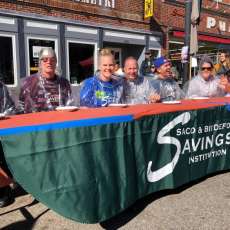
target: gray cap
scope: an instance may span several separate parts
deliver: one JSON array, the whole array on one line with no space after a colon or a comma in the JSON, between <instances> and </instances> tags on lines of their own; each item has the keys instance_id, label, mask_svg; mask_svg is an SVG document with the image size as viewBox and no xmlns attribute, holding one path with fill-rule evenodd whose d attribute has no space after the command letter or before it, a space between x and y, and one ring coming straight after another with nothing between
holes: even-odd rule
<instances>
[{"instance_id":1,"label":"gray cap","mask_svg":"<svg viewBox=\"0 0 230 230\"><path fill-rule=\"evenodd\" d=\"M56 54L54 50L50 47L44 47L46 48L42 48L39 53L39 60L40 62L43 58L48 57L53 57L57 60Z\"/></svg>"},{"instance_id":2,"label":"gray cap","mask_svg":"<svg viewBox=\"0 0 230 230\"><path fill-rule=\"evenodd\" d=\"M214 65L212 60L209 56L205 55L201 58L199 65L199 67L200 71L204 63L209 63L213 69Z\"/></svg>"}]
</instances>

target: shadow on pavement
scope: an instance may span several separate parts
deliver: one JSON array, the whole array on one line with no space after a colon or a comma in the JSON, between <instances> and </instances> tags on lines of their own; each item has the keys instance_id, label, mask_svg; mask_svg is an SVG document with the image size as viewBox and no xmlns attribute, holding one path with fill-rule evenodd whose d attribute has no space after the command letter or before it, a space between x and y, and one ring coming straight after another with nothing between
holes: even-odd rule
<instances>
[{"instance_id":1,"label":"shadow on pavement","mask_svg":"<svg viewBox=\"0 0 230 230\"><path fill-rule=\"evenodd\" d=\"M39 218L40 217L48 211L50 210L48 209L47 209L40 214L35 218L33 218L33 217L25 207L22 207L18 209L25 218L26 219L22 221L18 221L7 226L2 228L1 230L17 230L15 229L29 230L33 229L33 227L36 223L36 222Z\"/></svg>"},{"instance_id":2,"label":"shadow on pavement","mask_svg":"<svg viewBox=\"0 0 230 230\"><path fill-rule=\"evenodd\" d=\"M12 188L13 194L13 196L16 197L26 195L27 193L19 184L15 183L14 186L13 190Z\"/></svg>"},{"instance_id":3,"label":"shadow on pavement","mask_svg":"<svg viewBox=\"0 0 230 230\"><path fill-rule=\"evenodd\" d=\"M146 196L136 201L133 205L129 207L125 210L117 215L107 220L100 223L101 227L105 229L112 230L118 229L126 224L134 218L140 213L150 204L154 201L165 196L171 195L174 194L178 194L182 192L188 188L193 186L205 180L210 177L215 176L219 174L229 173L230 171L230 170L225 170L227 171L223 171L211 174L207 176L188 183L177 188L159 191Z\"/></svg>"},{"instance_id":4,"label":"shadow on pavement","mask_svg":"<svg viewBox=\"0 0 230 230\"><path fill-rule=\"evenodd\" d=\"M18 210L22 210L21 209L26 207L30 207L38 203L39 203L35 198L31 203L22 207L17 208L9 210L9 211L2 213L0 215L1 216L5 215L9 213L14 212Z\"/></svg>"},{"instance_id":5,"label":"shadow on pavement","mask_svg":"<svg viewBox=\"0 0 230 230\"><path fill-rule=\"evenodd\" d=\"M2 228L0 229L3 230L17 230L15 229L29 230L33 229L33 227L36 223L36 222L39 218L40 217L48 211L50 210L48 209L47 209L40 214L35 218L34 218L26 208L37 204L38 203L39 203L35 198L32 202L24 206L16 208L0 214L0 216L3 216L13 212L18 211L22 214L25 219L25 220L15 222L9 225ZM17 185L13 190L13 196L16 197L24 195L28 193L19 185Z\"/></svg>"}]
</instances>

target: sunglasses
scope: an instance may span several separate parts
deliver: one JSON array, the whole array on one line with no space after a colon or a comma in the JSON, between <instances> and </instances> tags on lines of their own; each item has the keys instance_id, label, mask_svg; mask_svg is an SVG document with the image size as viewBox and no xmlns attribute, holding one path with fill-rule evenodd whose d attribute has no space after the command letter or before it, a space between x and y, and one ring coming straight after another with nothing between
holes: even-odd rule
<instances>
[{"instance_id":1,"label":"sunglasses","mask_svg":"<svg viewBox=\"0 0 230 230\"><path fill-rule=\"evenodd\" d=\"M41 60L44 62L49 62L47 61L54 62L57 60L55 58L42 58Z\"/></svg>"},{"instance_id":2,"label":"sunglasses","mask_svg":"<svg viewBox=\"0 0 230 230\"><path fill-rule=\"evenodd\" d=\"M202 67L201 69L202 71L206 70L211 71L212 69L212 67Z\"/></svg>"}]
</instances>

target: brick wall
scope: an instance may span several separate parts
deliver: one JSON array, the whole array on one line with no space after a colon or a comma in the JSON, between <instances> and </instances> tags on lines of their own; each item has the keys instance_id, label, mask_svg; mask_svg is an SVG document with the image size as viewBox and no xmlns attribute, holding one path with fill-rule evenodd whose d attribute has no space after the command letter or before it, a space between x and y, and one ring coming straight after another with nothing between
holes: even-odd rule
<instances>
[{"instance_id":1,"label":"brick wall","mask_svg":"<svg viewBox=\"0 0 230 230\"><path fill-rule=\"evenodd\" d=\"M229 0L225 1L224 0L218 4L212 0L203 0L200 24L198 30L202 32L218 35L216 36L223 36L227 37L230 36L230 4ZM166 1L161 4L159 0L156 7L157 11L155 17L158 23L162 25L164 32L169 27L176 29L184 30L185 12L184 1L176 1L172 4ZM207 28L207 17L215 18L216 22L216 26L211 28ZM218 26L220 20L226 23L226 31L220 31L219 24ZM184 4L175 3L180 2Z\"/></svg>"},{"instance_id":2,"label":"brick wall","mask_svg":"<svg viewBox=\"0 0 230 230\"><path fill-rule=\"evenodd\" d=\"M150 20L143 20L143 10L144 8L142 0L115 0L115 8L110 8L102 6L89 4L81 2L77 2L73 0L33 0L19 0L15 3L9 0L2 0L0 3L0 9L8 9L13 10L18 12L31 13L50 16L66 18L72 20L76 20L88 23L95 23L103 25L110 25L118 27L122 27L132 29L137 29L149 31L151 30L150 24Z\"/></svg>"}]
</instances>

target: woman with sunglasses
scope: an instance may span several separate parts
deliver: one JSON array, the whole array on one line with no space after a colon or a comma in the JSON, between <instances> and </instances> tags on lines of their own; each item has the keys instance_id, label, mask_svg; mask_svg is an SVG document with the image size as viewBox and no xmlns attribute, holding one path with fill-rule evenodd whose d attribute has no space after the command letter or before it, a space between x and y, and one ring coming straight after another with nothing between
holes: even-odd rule
<instances>
[{"instance_id":1,"label":"woman with sunglasses","mask_svg":"<svg viewBox=\"0 0 230 230\"><path fill-rule=\"evenodd\" d=\"M220 97L226 95L225 90L223 85L220 81L220 79L213 74L214 66L212 61L208 56L204 56L201 60L200 62L198 75L192 79L189 83L188 88L186 95L187 98L204 97Z\"/></svg>"}]
</instances>

